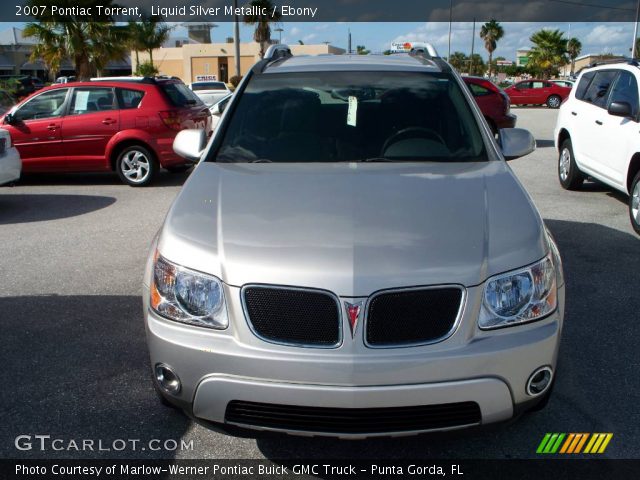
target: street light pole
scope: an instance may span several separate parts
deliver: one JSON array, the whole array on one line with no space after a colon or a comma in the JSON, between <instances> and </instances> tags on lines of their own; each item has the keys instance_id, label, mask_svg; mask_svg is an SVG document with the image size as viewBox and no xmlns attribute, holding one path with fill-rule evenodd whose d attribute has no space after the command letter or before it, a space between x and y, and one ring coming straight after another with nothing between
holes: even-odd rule
<instances>
[{"instance_id":1,"label":"street light pole","mask_svg":"<svg viewBox=\"0 0 640 480\"><path fill-rule=\"evenodd\" d=\"M234 39L235 61L235 75L239 77L241 75L240 58L240 42L239 25L238 16L235 12L237 11L237 0L234 0L233 4L234 4Z\"/></svg>"},{"instance_id":2,"label":"street light pole","mask_svg":"<svg viewBox=\"0 0 640 480\"><path fill-rule=\"evenodd\" d=\"M451 54L451 45L452 25L452 12L453 0L450 0L449 24L448 41L448 55L447 60L450 60Z\"/></svg>"},{"instance_id":3,"label":"street light pole","mask_svg":"<svg viewBox=\"0 0 640 480\"><path fill-rule=\"evenodd\" d=\"M638 30L638 24L640 12L640 0L638 0L637 5L634 27L633 42L631 50L632 55L631 56L632 58L636 58L638 52L636 52L636 42Z\"/></svg>"}]
</instances>

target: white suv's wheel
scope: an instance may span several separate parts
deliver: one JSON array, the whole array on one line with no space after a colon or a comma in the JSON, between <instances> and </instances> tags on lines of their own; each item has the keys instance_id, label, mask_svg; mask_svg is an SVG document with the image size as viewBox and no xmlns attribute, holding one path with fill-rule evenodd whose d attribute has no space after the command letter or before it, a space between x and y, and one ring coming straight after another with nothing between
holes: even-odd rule
<instances>
[{"instance_id":1,"label":"white suv's wheel","mask_svg":"<svg viewBox=\"0 0 640 480\"><path fill-rule=\"evenodd\" d=\"M580 188L584 180L584 176L577 166L575 162L572 147L571 139L567 139L563 141L560 150L558 164L558 175L561 186L565 189L570 190L576 190Z\"/></svg>"},{"instance_id":2,"label":"white suv's wheel","mask_svg":"<svg viewBox=\"0 0 640 480\"><path fill-rule=\"evenodd\" d=\"M144 186L149 184L153 179L158 170L158 165L153 155L149 150L144 147L137 145L133 145L124 149L118 156L116 163L116 169L119 176L123 182L131 186Z\"/></svg>"},{"instance_id":3,"label":"white suv's wheel","mask_svg":"<svg viewBox=\"0 0 640 480\"><path fill-rule=\"evenodd\" d=\"M629 206L629 210L630 220L633 227L636 233L640 234L640 172L638 172L633 179L630 191Z\"/></svg>"}]
</instances>

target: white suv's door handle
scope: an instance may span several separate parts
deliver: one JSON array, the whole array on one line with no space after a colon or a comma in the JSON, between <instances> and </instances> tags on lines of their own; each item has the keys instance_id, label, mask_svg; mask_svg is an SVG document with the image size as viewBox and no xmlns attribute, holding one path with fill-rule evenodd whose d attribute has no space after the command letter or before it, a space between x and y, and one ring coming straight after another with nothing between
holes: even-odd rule
<instances>
[{"instance_id":1,"label":"white suv's door handle","mask_svg":"<svg viewBox=\"0 0 640 480\"><path fill-rule=\"evenodd\" d=\"M574 116L577 116L577 113L573 111L570 113Z\"/></svg>"},{"instance_id":2,"label":"white suv's door handle","mask_svg":"<svg viewBox=\"0 0 640 480\"><path fill-rule=\"evenodd\" d=\"M599 120L596 120L595 123L599 125L603 125L603 122Z\"/></svg>"}]
</instances>

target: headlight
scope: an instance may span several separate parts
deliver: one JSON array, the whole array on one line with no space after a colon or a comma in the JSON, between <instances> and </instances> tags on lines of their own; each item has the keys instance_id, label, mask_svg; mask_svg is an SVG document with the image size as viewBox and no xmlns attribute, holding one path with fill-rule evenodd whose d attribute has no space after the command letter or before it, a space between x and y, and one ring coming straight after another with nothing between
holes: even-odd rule
<instances>
[{"instance_id":1,"label":"headlight","mask_svg":"<svg viewBox=\"0 0 640 480\"><path fill-rule=\"evenodd\" d=\"M228 325L228 318L221 281L215 277L194 271L171 263L156 253L151 290L150 307L160 315L168 319L184 323L218 329L225 329Z\"/></svg>"},{"instance_id":2,"label":"headlight","mask_svg":"<svg viewBox=\"0 0 640 480\"><path fill-rule=\"evenodd\" d=\"M482 305L478 322L481 329L490 329L520 324L540 319L555 311L557 304L556 272L552 256L551 253L542 260L531 266L490 278L485 285Z\"/></svg>"}]
</instances>

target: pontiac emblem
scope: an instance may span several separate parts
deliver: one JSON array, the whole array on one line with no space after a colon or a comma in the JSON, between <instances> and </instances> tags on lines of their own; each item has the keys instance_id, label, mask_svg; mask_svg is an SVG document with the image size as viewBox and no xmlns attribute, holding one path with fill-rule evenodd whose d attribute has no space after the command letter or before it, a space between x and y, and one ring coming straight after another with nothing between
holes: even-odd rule
<instances>
[{"instance_id":1,"label":"pontiac emblem","mask_svg":"<svg viewBox=\"0 0 640 480\"><path fill-rule=\"evenodd\" d=\"M345 305L348 319L351 330L352 338L355 336L357 325L360 315L363 303L362 301L354 304L349 303L344 301Z\"/></svg>"}]
</instances>

